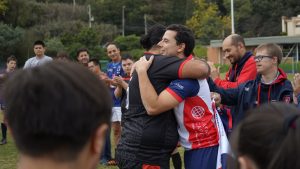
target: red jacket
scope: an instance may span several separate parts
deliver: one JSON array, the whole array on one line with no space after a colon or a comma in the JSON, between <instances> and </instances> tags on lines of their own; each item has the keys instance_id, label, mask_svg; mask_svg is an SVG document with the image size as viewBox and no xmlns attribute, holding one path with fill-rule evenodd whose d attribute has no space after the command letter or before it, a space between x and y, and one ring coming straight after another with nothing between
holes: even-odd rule
<instances>
[{"instance_id":1,"label":"red jacket","mask_svg":"<svg viewBox=\"0 0 300 169\"><path fill-rule=\"evenodd\" d=\"M241 59L239 62L233 65L232 66L226 74L225 79L223 80L219 78L216 78L214 81L215 84L220 87L225 89L230 88L235 88L239 86L241 84L246 82L250 80L254 80L256 77L257 73L256 69L256 65L252 52L247 52Z\"/></svg>"}]
</instances>

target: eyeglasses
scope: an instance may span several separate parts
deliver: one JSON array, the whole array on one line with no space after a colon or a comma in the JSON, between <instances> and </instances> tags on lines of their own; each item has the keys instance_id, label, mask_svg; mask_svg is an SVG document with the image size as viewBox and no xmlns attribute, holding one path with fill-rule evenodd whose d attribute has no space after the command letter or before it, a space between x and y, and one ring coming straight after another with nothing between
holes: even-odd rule
<instances>
[{"instance_id":1,"label":"eyeglasses","mask_svg":"<svg viewBox=\"0 0 300 169\"><path fill-rule=\"evenodd\" d=\"M264 58L268 58L272 59L273 57L273 56L259 55L257 56L255 56L254 59L256 61L260 61Z\"/></svg>"}]
</instances>

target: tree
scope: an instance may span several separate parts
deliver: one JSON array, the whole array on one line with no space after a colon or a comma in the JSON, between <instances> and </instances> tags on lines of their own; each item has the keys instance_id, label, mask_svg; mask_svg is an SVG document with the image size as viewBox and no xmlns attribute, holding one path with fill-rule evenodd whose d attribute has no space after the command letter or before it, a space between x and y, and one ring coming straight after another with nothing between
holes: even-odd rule
<instances>
[{"instance_id":1,"label":"tree","mask_svg":"<svg viewBox=\"0 0 300 169\"><path fill-rule=\"evenodd\" d=\"M0 0L0 14L2 14L8 9L7 4L7 0Z\"/></svg>"},{"instance_id":2,"label":"tree","mask_svg":"<svg viewBox=\"0 0 300 169\"><path fill-rule=\"evenodd\" d=\"M65 47L62 43L60 39L61 38L56 37L52 38L46 39L45 43L47 48L47 55L52 56L56 57L54 56L56 56L58 52L63 51L65 51Z\"/></svg>"},{"instance_id":3,"label":"tree","mask_svg":"<svg viewBox=\"0 0 300 169\"><path fill-rule=\"evenodd\" d=\"M286 1L278 0L235 0L234 2L235 24L236 32L246 37L267 36L276 36L281 34L281 16L289 16L287 17L295 16L300 13L300 0L284 0ZM230 9L230 0L224 0L224 4L228 12Z\"/></svg>"},{"instance_id":4,"label":"tree","mask_svg":"<svg viewBox=\"0 0 300 169\"><path fill-rule=\"evenodd\" d=\"M15 54L18 47L18 44L21 42L24 31L20 28L19 27L15 28L12 28L12 27L2 23L0 23L0 60L3 61L4 61L6 57L12 54Z\"/></svg>"},{"instance_id":5,"label":"tree","mask_svg":"<svg viewBox=\"0 0 300 169\"><path fill-rule=\"evenodd\" d=\"M202 43L207 44L209 43L209 40L214 39L218 39L224 37L224 33L228 31L229 31L229 25L230 21L229 17L224 16L224 17L219 16L218 13L218 9L216 4L211 2L212 3L206 3L205 0L196 0L195 2L197 6L197 7L193 14L192 18L191 18L187 21L187 25L194 31L196 37L200 39Z\"/></svg>"},{"instance_id":6,"label":"tree","mask_svg":"<svg viewBox=\"0 0 300 169\"><path fill-rule=\"evenodd\" d=\"M113 41L117 43L119 47L123 54L124 53L128 53L132 55L135 60L136 58L136 60L143 55L144 50L142 48L139 41L140 41L140 37L139 37L135 35L130 35L126 36L119 36L115 38L116 39Z\"/></svg>"}]
</instances>

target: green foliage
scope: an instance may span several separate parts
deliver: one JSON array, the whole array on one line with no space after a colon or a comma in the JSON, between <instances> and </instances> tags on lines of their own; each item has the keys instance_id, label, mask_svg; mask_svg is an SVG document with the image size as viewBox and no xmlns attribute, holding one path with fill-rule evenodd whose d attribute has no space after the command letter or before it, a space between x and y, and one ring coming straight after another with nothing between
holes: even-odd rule
<instances>
[{"instance_id":1,"label":"green foliage","mask_svg":"<svg viewBox=\"0 0 300 169\"><path fill-rule=\"evenodd\" d=\"M64 45L70 53L70 56L74 59L76 59L76 51L80 48L86 48L89 50L91 57L95 57L101 59L105 58L105 52L103 48L102 49L101 44L105 44L108 41L112 41L114 36L116 36L116 31L117 33L116 27L106 24L102 24L100 25L93 25L92 28L84 27L83 25L79 26L79 28L75 30L67 32L63 32L65 33L61 35L61 40Z\"/></svg>"},{"instance_id":2,"label":"green foliage","mask_svg":"<svg viewBox=\"0 0 300 169\"><path fill-rule=\"evenodd\" d=\"M135 35L129 35L127 36L121 36L115 37L117 38L113 41L116 42L118 44L121 51L128 51L134 49L141 48L141 46L139 42L140 39L141 38Z\"/></svg>"},{"instance_id":3,"label":"green foliage","mask_svg":"<svg viewBox=\"0 0 300 169\"><path fill-rule=\"evenodd\" d=\"M236 32L246 37L261 36L278 36L281 32L281 16L289 16L287 17L296 16L300 11L300 0L284 0L286 1L278 0L234 0L235 24ZM227 11L230 11L230 0L224 0L225 8L226 6Z\"/></svg>"},{"instance_id":4,"label":"green foliage","mask_svg":"<svg viewBox=\"0 0 300 169\"><path fill-rule=\"evenodd\" d=\"M199 57L200 58L206 59L207 52L207 48L199 44L196 44L196 45L193 52L194 52L195 56Z\"/></svg>"},{"instance_id":5,"label":"green foliage","mask_svg":"<svg viewBox=\"0 0 300 169\"><path fill-rule=\"evenodd\" d=\"M63 44L59 38L55 37L54 38L46 39L45 44L46 42L47 51L47 55L52 56L56 56L56 54L60 51L65 51L65 48Z\"/></svg>"},{"instance_id":6,"label":"green foliage","mask_svg":"<svg viewBox=\"0 0 300 169\"><path fill-rule=\"evenodd\" d=\"M134 59L136 60L143 55L144 50L142 48L139 41L140 41L140 37L139 37L135 35L130 35L126 36L119 36L115 38L114 42L117 43L122 53L128 53L133 56Z\"/></svg>"},{"instance_id":7,"label":"green foliage","mask_svg":"<svg viewBox=\"0 0 300 169\"><path fill-rule=\"evenodd\" d=\"M300 62L296 63L294 63L294 65L291 63L282 63L278 66L281 68L287 73L298 73L300 72ZM294 69L294 72L293 71Z\"/></svg>"},{"instance_id":8,"label":"green foliage","mask_svg":"<svg viewBox=\"0 0 300 169\"><path fill-rule=\"evenodd\" d=\"M137 60L144 55L144 50L142 49L133 49L127 52L135 59L133 60Z\"/></svg>"},{"instance_id":9,"label":"green foliage","mask_svg":"<svg viewBox=\"0 0 300 169\"><path fill-rule=\"evenodd\" d=\"M78 35L74 36L76 37L76 41L81 43L82 44L83 44L88 47L95 46L100 44L100 34L99 34L93 29L85 27L86 28L82 28Z\"/></svg>"},{"instance_id":10,"label":"green foliage","mask_svg":"<svg viewBox=\"0 0 300 169\"><path fill-rule=\"evenodd\" d=\"M3 61L7 59L5 58L12 54L15 54L15 51L19 44L22 40L23 34L24 33L23 29L19 28L20 27L14 28L12 27L2 23L0 23L0 60L2 60Z\"/></svg>"},{"instance_id":11,"label":"green foliage","mask_svg":"<svg viewBox=\"0 0 300 169\"><path fill-rule=\"evenodd\" d=\"M217 68L220 67L220 73L225 73L229 70L230 66L229 64L215 64L215 65Z\"/></svg>"},{"instance_id":12,"label":"green foliage","mask_svg":"<svg viewBox=\"0 0 300 169\"><path fill-rule=\"evenodd\" d=\"M229 18L224 16L224 17L219 16L218 12L218 8L216 4L214 3L206 3L205 0L195 0L197 7L194 12L192 17L188 20L187 19L187 24L194 32L196 37L200 39L204 44L208 44L211 39L219 39L223 37L224 36L224 32L229 30Z\"/></svg>"},{"instance_id":13,"label":"green foliage","mask_svg":"<svg viewBox=\"0 0 300 169\"><path fill-rule=\"evenodd\" d=\"M0 14L4 13L8 8L7 4L7 0L0 0Z\"/></svg>"}]
</instances>

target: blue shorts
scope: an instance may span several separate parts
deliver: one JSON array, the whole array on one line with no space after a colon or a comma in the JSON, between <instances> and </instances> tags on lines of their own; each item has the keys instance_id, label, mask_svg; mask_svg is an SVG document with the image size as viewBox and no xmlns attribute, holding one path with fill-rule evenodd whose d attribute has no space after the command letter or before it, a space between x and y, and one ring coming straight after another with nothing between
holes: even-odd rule
<instances>
[{"instance_id":1,"label":"blue shorts","mask_svg":"<svg viewBox=\"0 0 300 169\"><path fill-rule=\"evenodd\" d=\"M184 154L184 160L185 168L188 169L216 169L217 158L218 152L218 145L214 146L205 148L198 149L185 151Z\"/></svg>"}]
</instances>

